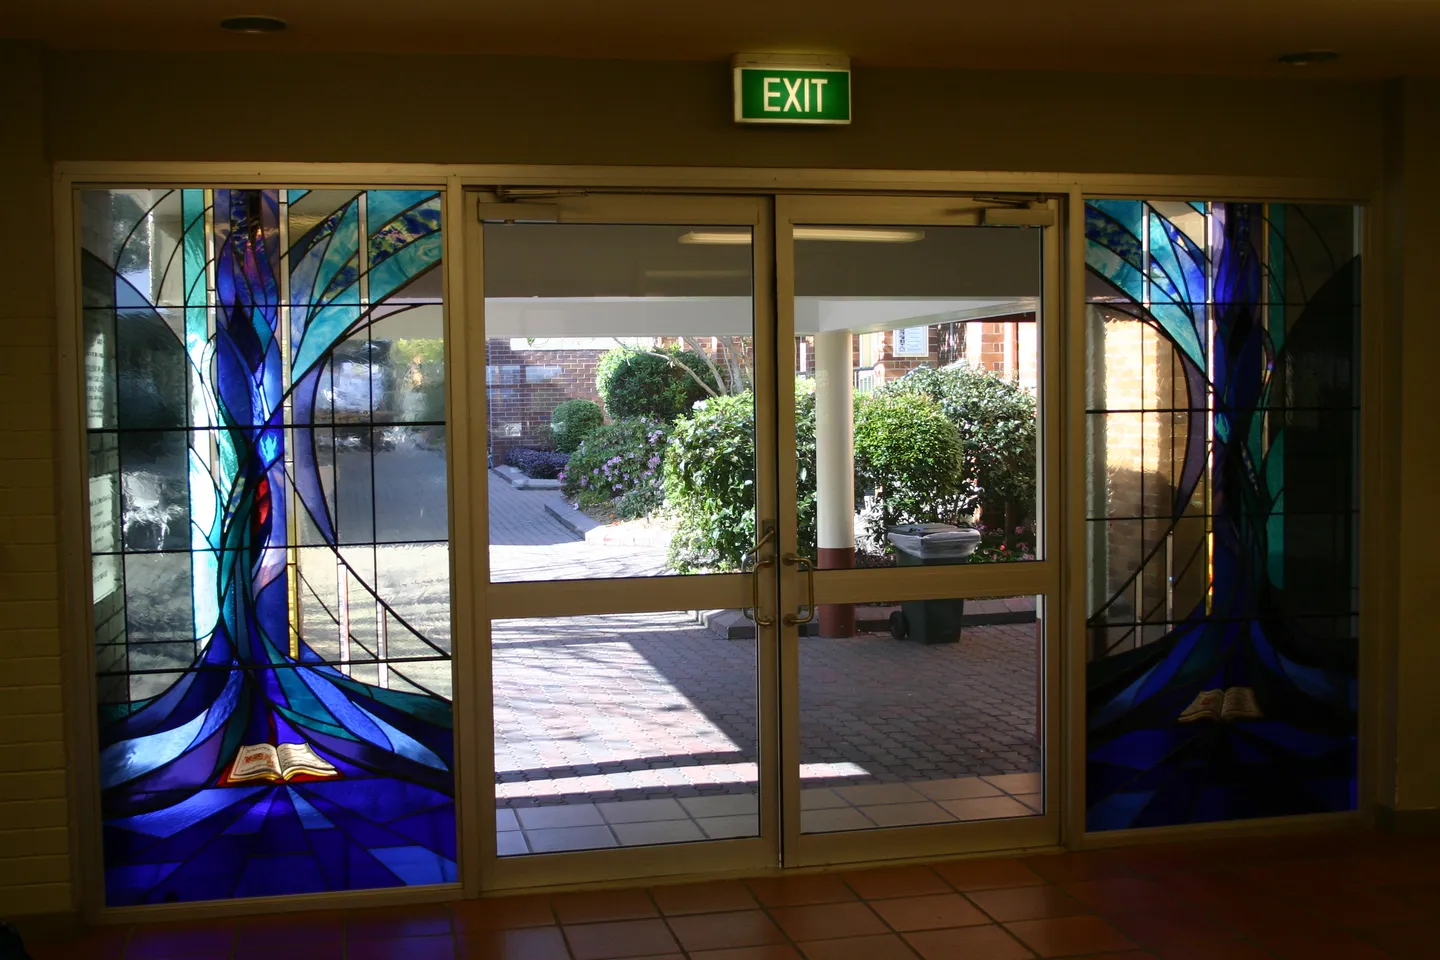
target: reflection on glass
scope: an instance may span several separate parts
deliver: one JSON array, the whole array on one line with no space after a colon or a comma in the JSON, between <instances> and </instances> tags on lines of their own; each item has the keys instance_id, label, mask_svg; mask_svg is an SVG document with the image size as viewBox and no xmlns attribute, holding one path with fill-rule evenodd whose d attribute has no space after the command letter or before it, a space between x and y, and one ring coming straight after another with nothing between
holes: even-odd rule
<instances>
[{"instance_id":1,"label":"reflection on glass","mask_svg":"<svg viewBox=\"0 0 1440 960\"><path fill-rule=\"evenodd\" d=\"M752 630L719 616L702 623L686 612L655 613L494 621L492 646L498 851L501 856L758 836L756 653Z\"/></svg>"},{"instance_id":2,"label":"reflection on glass","mask_svg":"<svg viewBox=\"0 0 1440 960\"><path fill-rule=\"evenodd\" d=\"M736 570L754 538L754 362L750 230L726 227L718 233L741 242L696 243L704 227L643 225L509 224L485 226L487 384L490 450L490 560L492 581L630 577Z\"/></svg>"},{"instance_id":3,"label":"reflection on glass","mask_svg":"<svg viewBox=\"0 0 1440 960\"><path fill-rule=\"evenodd\" d=\"M1043 812L1039 699L1042 632L1040 598L1028 597L886 601L855 605L855 636L835 639L818 630L800 640L800 713L802 833L819 833L1032 816Z\"/></svg>"}]
</instances>

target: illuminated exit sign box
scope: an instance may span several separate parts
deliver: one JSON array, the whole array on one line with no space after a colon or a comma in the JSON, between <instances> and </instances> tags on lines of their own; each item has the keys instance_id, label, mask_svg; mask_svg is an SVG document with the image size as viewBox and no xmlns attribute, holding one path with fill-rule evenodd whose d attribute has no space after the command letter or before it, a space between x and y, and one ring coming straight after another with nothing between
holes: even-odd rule
<instances>
[{"instance_id":1,"label":"illuminated exit sign box","mask_svg":"<svg viewBox=\"0 0 1440 960\"><path fill-rule=\"evenodd\" d=\"M842 125L851 123L851 85L848 59L822 56L796 55L739 55L733 60L734 118L737 123L804 125Z\"/></svg>"}]
</instances>

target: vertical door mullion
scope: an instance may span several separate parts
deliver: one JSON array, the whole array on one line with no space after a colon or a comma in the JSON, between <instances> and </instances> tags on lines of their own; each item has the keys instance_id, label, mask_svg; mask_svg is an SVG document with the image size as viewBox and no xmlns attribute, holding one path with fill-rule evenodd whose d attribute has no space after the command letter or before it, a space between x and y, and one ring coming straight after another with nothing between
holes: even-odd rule
<instances>
[{"instance_id":1,"label":"vertical door mullion","mask_svg":"<svg viewBox=\"0 0 1440 960\"><path fill-rule=\"evenodd\" d=\"M447 309L447 339L456 362L446 371L452 443L460 443L454 460L464 473L453 485L450 505L453 529L464 532L464 542L453 547L452 601L454 622L455 706L460 732L457 744L460 760L461 876L467 896L475 896L491 885L496 855L492 673L487 602L489 571L486 357L483 270L483 235L478 216L479 193L462 193L457 179L447 193L446 213L454 219L453 233L461 237L458 267L459 278L449 289L460 294Z\"/></svg>"},{"instance_id":2,"label":"vertical door mullion","mask_svg":"<svg viewBox=\"0 0 1440 960\"><path fill-rule=\"evenodd\" d=\"M795 268L793 234L793 199L782 195L774 200L774 337L774 382L776 401L772 407L777 447L779 527L777 554L798 549L797 460L792 454L797 449L793 362L789 357L795 343ZM794 859L800 836L799 627L785 624L784 615L798 609L793 568L777 562L777 623L773 629L778 641L780 733L779 748L780 768L776 782L780 790L780 862Z\"/></svg>"}]
</instances>

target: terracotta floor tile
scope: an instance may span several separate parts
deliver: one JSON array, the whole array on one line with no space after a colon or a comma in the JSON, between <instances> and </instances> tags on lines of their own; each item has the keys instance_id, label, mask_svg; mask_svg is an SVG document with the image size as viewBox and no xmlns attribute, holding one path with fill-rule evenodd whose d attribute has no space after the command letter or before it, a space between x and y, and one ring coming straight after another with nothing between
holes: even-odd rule
<instances>
[{"instance_id":1,"label":"terracotta floor tile","mask_svg":"<svg viewBox=\"0 0 1440 960\"><path fill-rule=\"evenodd\" d=\"M1046 885L969 892L968 897L995 921L1004 922L1070 916L1089 912L1085 906L1057 887Z\"/></svg>"},{"instance_id":2,"label":"terracotta floor tile","mask_svg":"<svg viewBox=\"0 0 1440 960\"><path fill-rule=\"evenodd\" d=\"M746 884L758 900L767 907L786 907L812 904L831 903L856 899L855 895L838 876L819 874L788 877L771 877L748 880Z\"/></svg>"},{"instance_id":3,"label":"terracotta floor tile","mask_svg":"<svg viewBox=\"0 0 1440 960\"><path fill-rule=\"evenodd\" d=\"M1092 916L1061 917L1006 923L1005 927L1042 957L1056 957L1105 951L1122 951L1133 949L1137 946L1120 932L1100 918Z\"/></svg>"},{"instance_id":4,"label":"terracotta floor tile","mask_svg":"<svg viewBox=\"0 0 1440 960\"><path fill-rule=\"evenodd\" d=\"M125 941L125 933L104 933L87 935L72 939L48 942L36 942L28 940L26 945L34 960L118 960L122 957Z\"/></svg>"},{"instance_id":5,"label":"terracotta floor tile","mask_svg":"<svg viewBox=\"0 0 1440 960\"><path fill-rule=\"evenodd\" d=\"M743 883L736 881L718 881L720 882L681 885L651 888L649 892L662 914L669 916L735 911L757 908L757 902Z\"/></svg>"},{"instance_id":6,"label":"terracotta floor tile","mask_svg":"<svg viewBox=\"0 0 1440 960\"><path fill-rule=\"evenodd\" d=\"M801 960L801 955L794 947L786 945L771 945L767 946L696 952L690 954L691 960Z\"/></svg>"},{"instance_id":7,"label":"terracotta floor tile","mask_svg":"<svg viewBox=\"0 0 1440 960\"><path fill-rule=\"evenodd\" d=\"M311 916L304 914L286 914L242 918L237 928L235 944L237 951L272 947L279 944L315 944L330 943L343 944L345 932L345 921L340 915Z\"/></svg>"},{"instance_id":8,"label":"terracotta floor tile","mask_svg":"<svg viewBox=\"0 0 1440 960\"><path fill-rule=\"evenodd\" d=\"M562 924L577 924L650 918L658 916L658 910L646 891L637 889L609 890L554 895L552 902L557 917Z\"/></svg>"},{"instance_id":9,"label":"terracotta floor tile","mask_svg":"<svg viewBox=\"0 0 1440 960\"><path fill-rule=\"evenodd\" d=\"M842 878L860 897L869 900L899 897L908 897L951 892L951 887L929 868L920 866L907 866L844 873Z\"/></svg>"},{"instance_id":10,"label":"terracotta floor tile","mask_svg":"<svg viewBox=\"0 0 1440 960\"><path fill-rule=\"evenodd\" d=\"M1356 889L1329 894L1320 894L1304 898L1300 905L1333 926L1348 928L1361 928L1390 924L1415 923L1425 919L1427 912L1383 892L1371 889Z\"/></svg>"},{"instance_id":11,"label":"terracotta floor tile","mask_svg":"<svg viewBox=\"0 0 1440 960\"><path fill-rule=\"evenodd\" d=\"M1135 871L1122 859L1120 854L1112 851L1086 851L1082 852L1070 852L1021 858L1020 862L1049 881L1060 884L1091 880L1105 879L1135 875Z\"/></svg>"},{"instance_id":12,"label":"terracotta floor tile","mask_svg":"<svg viewBox=\"0 0 1440 960\"><path fill-rule=\"evenodd\" d=\"M1312 933L1260 938L1259 943L1281 960L1392 960L1390 954L1381 948L1348 935L1335 933L1317 934Z\"/></svg>"},{"instance_id":13,"label":"terracotta floor tile","mask_svg":"<svg viewBox=\"0 0 1440 960\"><path fill-rule=\"evenodd\" d=\"M902 932L986 924L990 922L989 918L961 895L954 893L892 899L873 902L869 905L895 930Z\"/></svg>"},{"instance_id":14,"label":"terracotta floor tile","mask_svg":"<svg viewBox=\"0 0 1440 960\"><path fill-rule=\"evenodd\" d=\"M1203 942L1181 943L1158 949L1158 956L1163 960L1273 960L1274 955L1264 948L1251 941L1243 940L1215 941L1210 940Z\"/></svg>"},{"instance_id":15,"label":"terracotta floor tile","mask_svg":"<svg viewBox=\"0 0 1440 960\"><path fill-rule=\"evenodd\" d=\"M981 859L952 861L933 864L932 869L955 888L963 892L1044 884L1044 879L1017 860L1005 859Z\"/></svg>"},{"instance_id":16,"label":"terracotta floor tile","mask_svg":"<svg viewBox=\"0 0 1440 960\"><path fill-rule=\"evenodd\" d=\"M439 935L396 938L356 940L352 938L346 943L346 960L453 960L457 955L457 944L453 935Z\"/></svg>"},{"instance_id":17,"label":"terracotta floor tile","mask_svg":"<svg viewBox=\"0 0 1440 960\"><path fill-rule=\"evenodd\" d=\"M686 951L695 951L785 943L785 935L763 911L756 909L733 913L713 913L669 918L670 929Z\"/></svg>"},{"instance_id":18,"label":"terracotta floor tile","mask_svg":"<svg viewBox=\"0 0 1440 960\"><path fill-rule=\"evenodd\" d=\"M1393 925L1368 930L1358 934L1361 939L1379 946L1398 960L1432 960L1440 951L1440 922L1424 921L1418 923Z\"/></svg>"},{"instance_id":19,"label":"terracotta floor tile","mask_svg":"<svg viewBox=\"0 0 1440 960\"><path fill-rule=\"evenodd\" d=\"M179 958L226 956L232 951L236 935L235 925L226 924L150 925L135 927L126 945L126 958L142 958L146 960L165 960Z\"/></svg>"},{"instance_id":20,"label":"terracotta floor tile","mask_svg":"<svg viewBox=\"0 0 1440 960\"><path fill-rule=\"evenodd\" d=\"M775 920L791 939L798 941L873 935L889 932L880 919L865 903L850 902L778 908L771 911Z\"/></svg>"},{"instance_id":21,"label":"terracotta floor tile","mask_svg":"<svg viewBox=\"0 0 1440 960\"><path fill-rule=\"evenodd\" d=\"M1381 892L1413 907L1429 912L1440 912L1440 882L1380 887Z\"/></svg>"},{"instance_id":22,"label":"terracotta floor tile","mask_svg":"<svg viewBox=\"0 0 1440 960\"><path fill-rule=\"evenodd\" d=\"M1197 908L1216 920L1220 925L1233 931L1238 935L1254 938L1261 936L1308 932L1325 923L1322 918L1294 903L1258 897L1238 897L1198 904Z\"/></svg>"},{"instance_id":23,"label":"terracotta floor tile","mask_svg":"<svg viewBox=\"0 0 1440 960\"><path fill-rule=\"evenodd\" d=\"M401 909L369 909L351 912L346 922L347 944L359 941L449 935L452 931L451 913L445 906L431 906Z\"/></svg>"},{"instance_id":24,"label":"terracotta floor tile","mask_svg":"<svg viewBox=\"0 0 1440 960\"><path fill-rule=\"evenodd\" d=\"M1106 914L1106 920L1136 943L1151 949L1163 950L1185 945L1222 946L1230 943L1238 937L1235 931L1215 918L1181 903L1144 905L1132 911Z\"/></svg>"},{"instance_id":25,"label":"terracotta floor tile","mask_svg":"<svg viewBox=\"0 0 1440 960\"><path fill-rule=\"evenodd\" d=\"M580 924L563 928L575 960L619 960L623 958L678 951L678 945L663 921L658 919L648 919L615 922Z\"/></svg>"},{"instance_id":26,"label":"terracotta floor tile","mask_svg":"<svg viewBox=\"0 0 1440 960\"><path fill-rule=\"evenodd\" d=\"M806 942L798 945L806 960L917 960L918 955L898 936L892 934Z\"/></svg>"},{"instance_id":27,"label":"terracotta floor tile","mask_svg":"<svg viewBox=\"0 0 1440 960\"><path fill-rule=\"evenodd\" d=\"M1150 906L1157 906L1173 903L1175 898L1173 893L1152 880L1138 877L1118 877L1107 879L1082 881L1063 884L1062 889L1077 900L1096 911L1104 913L1142 910Z\"/></svg>"},{"instance_id":28,"label":"terracotta floor tile","mask_svg":"<svg viewBox=\"0 0 1440 960\"><path fill-rule=\"evenodd\" d=\"M458 936L458 956L467 960L570 960L570 955L559 927L529 927L520 929L498 930L475 930Z\"/></svg>"},{"instance_id":29,"label":"terracotta floor tile","mask_svg":"<svg viewBox=\"0 0 1440 960\"><path fill-rule=\"evenodd\" d=\"M345 952L343 942L321 942L305 943L285 943L257 946L237 947L231 957L235 960L344 960ZM34 960L43 960L37 954Z\"/></svg>"},{"instance_id":30,"label":"terracotta floor tile","mask_svg":"<svg viewBox=\"0 0 1440 960\"><path fill-rule=\"evenodd\" d=\"M998 925L980 926L904 934L906 941L926 960L1019 960L1028 960L1036 955Z\"/></svg>"},{"instance_id":31,"label":"terracotta floor tile","mask_svg":"<svg viewBox=\"0 0 1440 960\"><path fill-rule=\"evenodd\" d=\"M452 914L457 931L501 930L554 925L557 921L549 896L516 896L499 898L464 901L452 904Z\"/></svg>"}]
</instances>

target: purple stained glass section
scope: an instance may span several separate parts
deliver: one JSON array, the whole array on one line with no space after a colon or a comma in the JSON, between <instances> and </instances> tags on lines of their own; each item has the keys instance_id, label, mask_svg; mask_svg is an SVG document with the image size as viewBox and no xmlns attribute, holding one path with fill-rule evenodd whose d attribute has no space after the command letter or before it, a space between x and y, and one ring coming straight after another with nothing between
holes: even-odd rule
<instances>
[{"instance_id":1,"label":"purple stained glass section","mask_svg":"<svg viewBox=\"0 0 1440 960\"><path fill-rule=\"evenodd\" d=\"M443 404L409 404L434 416L384 427L397 385L382 360L393 349L443 359L440 287L440 202L433 191L182 190L88 191L81 194L94 610L107 903L112 906L447 883L457 880L448 600L448 531L444 521L445 435ZM379 539L373 517L401 495L395 484L415 481L443 504L418 504L427 524L390 521ZM361 536L339 537L336 517L370 516ZM444 390L438 383L406 382L408 391ZM403 558L407 577L379 578ZM392 316L377 336L379 310Z\"/></svg>"}]
</instances>

